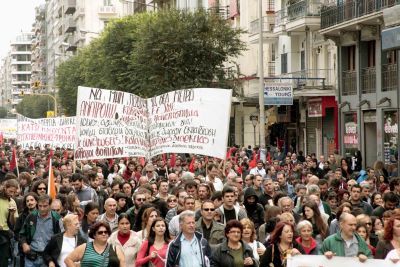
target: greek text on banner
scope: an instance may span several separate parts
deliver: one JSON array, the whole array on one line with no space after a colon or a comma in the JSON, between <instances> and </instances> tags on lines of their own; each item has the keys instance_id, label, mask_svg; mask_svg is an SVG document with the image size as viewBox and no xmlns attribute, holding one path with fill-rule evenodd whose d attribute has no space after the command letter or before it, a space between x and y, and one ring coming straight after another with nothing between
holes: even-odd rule
<instances>
[{"instance_id":1,"label":"greek text on banner","mask_svg":"<svg viewBox=\"0 0 400 267\"><path fill-rule=\"evenodd\" d=\"M77 137L75 159L94 159L116 157L134 157L138 156L150 158L163 153L192 153L224 158L226 152L232 90L207 88L185 89L166 93L149 99L144 99L131 93L95 88L79 87L77 105Z\"/></svg>"}]
</instances>

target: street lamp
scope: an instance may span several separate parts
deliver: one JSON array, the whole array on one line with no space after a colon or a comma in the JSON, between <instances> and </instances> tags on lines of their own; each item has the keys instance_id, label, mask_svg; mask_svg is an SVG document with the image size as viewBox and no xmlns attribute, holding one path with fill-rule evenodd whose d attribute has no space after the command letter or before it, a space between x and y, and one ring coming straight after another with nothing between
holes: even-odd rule
<instances>
[{"instance_id":1,"label":"street lamp","mask_svg":"<svg viewBox=\"0 0 400 267\"><path fill-rule=\"evenodd\" d=\"M251 121L253 126L254 140L254 146L256 146L256 127L258 123L258 115L250 115L250 121Z\"/></svg>"}]
</instances>

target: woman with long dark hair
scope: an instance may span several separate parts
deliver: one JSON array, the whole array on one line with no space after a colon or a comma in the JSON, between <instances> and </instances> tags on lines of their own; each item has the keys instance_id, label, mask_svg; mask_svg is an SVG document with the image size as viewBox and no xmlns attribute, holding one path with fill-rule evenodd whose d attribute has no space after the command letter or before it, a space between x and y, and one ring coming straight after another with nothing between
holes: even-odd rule
<instances>
[{"instance_id":1,"label":"woman with long dark hair","mask_svg":"<svg viewBox=\"0 0 400 267\"><path fill-rule=\"evenodd\" d=\"M163 218L157 217L153 222L150 228L148 239L143 241L142 245L138 253L136 261L136 267L139 267L150 263L154 266L159 267L164 267L168 245L170 241L169 231L167 229L167 224Z\"/></svg>"},{"instance_id":2,"label":"woman with long dark hair","mask_svg":"<svg viewBox=\"0 0 400 267\"><path fill-rule=\"evenodd\" d=\"M328 235L328 227L322 217L318 207L316 203L313 201L309 201L305 203L304 203L302 207L302 213L303 220L307 220L312 224L313 228L313 238L315 238L318 244L322 244L322 242Z\"/></svg>"},{"instance_id":3,"label":"woman with long dark hair","mask_svg":"<svg viewBox=\"0 0 400 267\"><path fill-rule=\"evenodd\" d=\"M271 243L264 254L261 259L260 266L286 266L287 262L288 255L297 255L302 253L303 251L299 244L294 241L294 234L295 232L294 227L292 224L285 222L279 222L276 226L274 230L271 235Z\"/></svg>"},{"instance_id":4,"label":"woman with long dark hair","mask_svg":"<svg viewBox=\"0 0 400 267\"><path fill-rule=\"evenodd\" d=\"M91 241L88 235L91 224L92 225L96 222L99 215L99 205L93 202L89 202L85 207L83 218L81 222L80 232L83 238L84 237L87 241Z\"/></svg>"}]
</instances>

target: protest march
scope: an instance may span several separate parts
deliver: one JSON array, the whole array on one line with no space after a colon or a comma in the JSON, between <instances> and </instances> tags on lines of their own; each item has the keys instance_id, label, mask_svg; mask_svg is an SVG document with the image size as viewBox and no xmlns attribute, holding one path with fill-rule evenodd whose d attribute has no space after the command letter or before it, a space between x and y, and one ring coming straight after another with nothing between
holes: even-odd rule
<instances>
[{"instance_id":1,"label":"protest march","mask_svg":"<svg viewBox=\"0 0 400 267\"><path fill-rule=\"evenodd\" d=\"M383 162L378 161L364 170L347 157L341 157L337 151L326 158L278 145L263 147L228 145L232 90L209 88L196 88L173 91L147 99L125 92L98 88L78 87L76 116L33 119L20 115L13 119L0 119L0 267L5 266L169 266L201 267L212 266L324 267L335 266L400 266L400 180L396 169L387 170Z\"/></svg>"}]
</instances>

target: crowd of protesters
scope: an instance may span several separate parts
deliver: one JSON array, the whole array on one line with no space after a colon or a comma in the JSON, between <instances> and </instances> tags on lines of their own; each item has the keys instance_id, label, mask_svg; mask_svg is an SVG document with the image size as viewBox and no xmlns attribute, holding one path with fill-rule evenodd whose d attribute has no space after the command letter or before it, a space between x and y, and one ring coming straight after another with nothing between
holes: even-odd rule
<instances>
[{"instance_id":1,"label":"crowd of protesters","mask_svg":"<svg viewBox=\"0 0 400 267\"><path fill-rule=\"evenodd\" d=\"M283 152L278 147L266 151L258 149L233 147L229 149L225 160L189 154L164 154L147 161L142 158L123 158L74 161L72 151L33 148L27 151L19 147L1 146L0 151L0 266L75 266L76 262L83 266L186 266L190 267L225 266L286 266L288 257L299 255L324 255L330 259L335 256L356 257L362 262L370 258L391 260L396 263L400 258L400 179L395 168L387 170L381 161L363 170L359 153L352 158L341 158L336 152L327 159L310 154ZM49 197L49 165L50 159L55 180L56 197Z\"/></svg>"}]
</instances>

